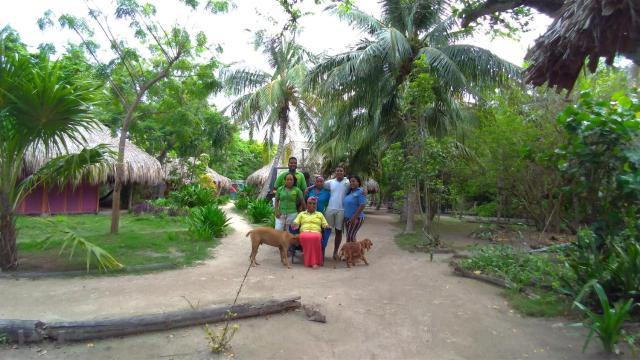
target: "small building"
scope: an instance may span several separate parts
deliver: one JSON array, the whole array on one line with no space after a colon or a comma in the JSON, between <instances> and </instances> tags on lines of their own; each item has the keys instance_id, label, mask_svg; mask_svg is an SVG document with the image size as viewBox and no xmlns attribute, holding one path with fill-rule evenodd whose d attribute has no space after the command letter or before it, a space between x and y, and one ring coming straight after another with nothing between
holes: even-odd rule
<instances>
[{"instance_id":1,"label":"small building","mask_svg":"<svg viewBox=\"0 0 640 360\"><path fill-rule=\"evenodd\" d=\"M17 213L30 215L49 214L70 214L95 213L99 212L100 189L103 184L112 182L115 171L115 158L110 165L110 171L94 178L93 181L87 180L75 186L68 184L62 188L55 186L50 187L41 185L31 191L17 208ZM46 154L41 148L35 148L28 152L25 158L23 171L26 177L33 173L51 159L64 153L71 154L80 152L84 148L94 147L100 144L108 144L113 150L117 152L119 139L112 136L111 131L102 124L90 130L83 132L84 141L80 143L67 142L66 148ZM164 181L161 165L155 158L128 141L125 150L125 164L123 177L124 185L138 184L152 186L157 185Z\"/></svg>"}]
</instances>

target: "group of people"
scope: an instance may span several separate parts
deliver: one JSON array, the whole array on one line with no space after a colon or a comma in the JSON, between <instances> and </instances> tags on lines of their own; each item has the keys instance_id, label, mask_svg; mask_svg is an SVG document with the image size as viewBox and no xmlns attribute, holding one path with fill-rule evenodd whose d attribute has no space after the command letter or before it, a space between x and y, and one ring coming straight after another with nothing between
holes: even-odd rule
<instances>
[{"instance_id":1,"label":"group of people","mask_svg":"<svg viewBox=\"0 0 640 360\"><path fill-rule=\"evenodd\" d=\"M303 173L297 170L297 160L294 156L288 159L289 171L281 173L277 178L274 185L275 199L275 228L279 230L299 232L305 266L316 268L324 264L324 252L333 229L335 229L333 259L336 260L345 229L347 242L356 241L357 234L364 221L364 208L366 204L366 190L362 186L361 179L357 176L345 177L344 167L339 166L335 168L333 178L327 181L321 176L315 177L314 184L308 187Z\"/></svg>"}]
</instances>

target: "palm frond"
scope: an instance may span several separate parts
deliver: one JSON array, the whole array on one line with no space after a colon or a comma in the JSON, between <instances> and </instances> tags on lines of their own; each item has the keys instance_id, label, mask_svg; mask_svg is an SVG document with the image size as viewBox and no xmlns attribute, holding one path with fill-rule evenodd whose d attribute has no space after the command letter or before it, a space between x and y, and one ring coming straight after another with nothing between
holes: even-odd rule
<instances>
[{"instance_id":1,"label":"palm frond","mask_svg":"<svg viewBox=\"0 0 640 360\"><path fill-rule=\"evenodd\" d=\"M331 4L325 8L325 11L335 15L340 19L345 21L356 28L370 35L372 35L376 33L384 27L384 24L374 17L365 13L353 5L347 12L340 9L339 5L335 4Z\"/></svg>"},{"instance_id":2,"label":"palm frond","mask_svg":"<svg viewBox=\"0 0 640 360\"><path fill-rule=\"evenodd\" d=\"M458 68L464 75L475 87L488 86L494 86L503 84L510 80L521 80L521 68L507 61L502 59L488 50L476 46L460 44L445 46L440 49L450 60L456 64Z\"/></svg>"},{"instance_id":3,"label":"palm frond","mask_svg":"<svg viewBox=\"0 0 640 360\"><path fill-rule=\"evenodd\" d=\"M263 86L270 81L271 75L261 70L249 69L224 69L219 73L227 89L233 94L239 94L257 89Z\"/></svg>"}]
</instances>

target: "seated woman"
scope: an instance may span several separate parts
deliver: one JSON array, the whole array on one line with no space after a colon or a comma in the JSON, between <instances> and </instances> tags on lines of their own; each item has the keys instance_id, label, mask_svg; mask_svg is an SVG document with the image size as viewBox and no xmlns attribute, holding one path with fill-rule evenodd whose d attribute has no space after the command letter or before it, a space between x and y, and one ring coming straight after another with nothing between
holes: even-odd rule
<instances>
[{"instance_id":1,"label":"seated woman","mask_svg":"<svg viewBox=\"0 0 640 360\"><path fill-rule=\"evenodd\" d=\"M316 210L324 215L330 198L330 190L324 188L324 178L321 176L317 176L313 185L307 188L304 193L305 197L305 201L309 199L309 197L317 197L317 203ZM331 235L331 227L322 230L322 245L323 255L329 239Z\"/></svg>"},{"instance_id":2,"label":"seated woman","mask_svg":"<svg viewBox=\"0 0 640 360\"><path fill-rule=\"evenodd\" d=\"M322 237L322 229L329 227L324 215L316 210L317 200L315 197L310 197L307 201L307 210L298 214L293 223L292 227L295 229L300 229L300 244L302 245L304 257L304 265L308 267L316 268L323 265L324 261L324 257L322 253L321 243Z\"/></svg>"}]
</instances>

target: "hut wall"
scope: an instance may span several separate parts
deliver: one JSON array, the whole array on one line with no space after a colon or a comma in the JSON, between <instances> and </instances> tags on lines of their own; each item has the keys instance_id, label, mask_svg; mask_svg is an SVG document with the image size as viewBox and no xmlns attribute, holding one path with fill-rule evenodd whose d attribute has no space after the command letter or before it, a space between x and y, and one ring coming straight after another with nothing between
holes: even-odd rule
<instances>
[{"instance_id":1,"label":"hut wall","mask_svg":"<svg viewBox=\"0 0 640 360\"><path fill-rule=\"evenodd\" d=\"M82 183L74 188L70 184L61 189L56 186L49 188L43 186L39 186L26 197L18 208L18 213L28 215L51 214L67 214L98 213L99 185L94 185L87 183Z\"/></svg>"}]
</instances>

